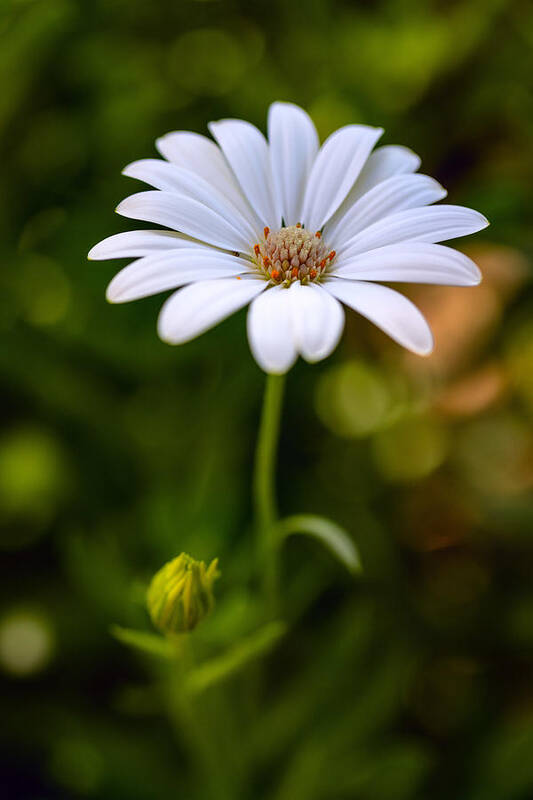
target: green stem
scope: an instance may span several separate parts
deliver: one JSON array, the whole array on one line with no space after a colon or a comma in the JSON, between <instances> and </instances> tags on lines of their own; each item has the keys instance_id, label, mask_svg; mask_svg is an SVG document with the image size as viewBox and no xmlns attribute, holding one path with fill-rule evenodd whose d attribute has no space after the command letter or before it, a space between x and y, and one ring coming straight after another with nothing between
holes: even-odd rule
<instances>
[{"instance_id":1,"label":"green stem","mask_svg":"<svg viewBox=\"0 0 533 800\"><path fill-rule=\"evenodd\" d=\"M264 595L269 617L274 617L278 609L278 584L279 580L278 557L279 548L275 530L277 519L277 509L274 478L284 384L284 376L267 375L255 460L253 488L258 542L258 554L262 570Z\"/></svg>"},{"instance_id":2,"label":"green stem","mask_svg":"<svg viewBox=\"0 0 533 800\"><path fill-rule=\"evenodd\" d=\"M201 796L215 800L229 800L235 795L231 789L231 778L227 773L227 763L219 757L219 750L214 734L214 726L209 719L210 708L206 705L205 698L200 698L200 702L187 690L187 682L195 663L191 634L185 634L180 639L181 649L181 657L174 662L174 668L170 676L169 695L169 704L172 711L172 717L178 736L186 742L197 774L196 781L200 786Z\"/></svg>"}]
</instances>

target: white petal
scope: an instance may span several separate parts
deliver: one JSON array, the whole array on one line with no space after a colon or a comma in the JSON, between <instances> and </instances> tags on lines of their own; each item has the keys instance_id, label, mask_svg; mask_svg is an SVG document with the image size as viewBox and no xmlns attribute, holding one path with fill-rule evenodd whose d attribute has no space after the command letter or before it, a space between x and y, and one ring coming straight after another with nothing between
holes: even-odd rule
<instances>
[{"instance_id":1,"label":"white petal","mask_svg":"<svg viewBox=\"0 0 533 800\"><path fill-rule=\"evenodd\" d=\"M282 374L288 371L297 358L297 352L294 340L294 334L291 319L291 303L288 290L284 287L276 286L269 289L254 300L249 309L247 321L248 337L251 350L259 366L268 373Z\"/></svg>"},{"instance_id":2,"label":"white petal","mask_svg":"<svg viewBox=\"0 0 533 800\"><path fill-rule=\"evenodd\" d=\"M267 285L266 281L255 279L245 279L230 278L224 279L199 281L177 291L163 304L158 321L158 332L161 339L171 344L182 344L198 336L244 306L265 289Z\"/></svg>"},{"instance_id":3,"label":"white petal","mask_svg":"<svg viewBox=\"0 0 533 800\"><path fill-rule=\"evenodd\" d=\"M184 168L160 159L144 159L129 164L123 171L124 175L140 180L151 185L160 190L174 192L188 196L214 211L229 222L234 227L242 232L251 245L257 238L257 232L234 204L211 184L198 175Z\"/></svg>"},{"instance_id":4,"label":"white petal","mask_svg":"<svg viewBox=\"0 0 533 800\"><path fill-rule=\"evenodd\" d=\"M339 247L342 255L348 257L387 245L410 241L434 243L468 235L480 231L489 224L486 218L475 210L459 206L442 205L437 206L409 209L398 212L376 222Z\"/></svg>"},{"instance_id":5,"label":"white petal","mask_svg":"<svg viewBox=\"0 0 533 800\"><path fill-rule=\"evenodd\" d=\"M333 296L317 285L303 285L298 281L293 283L288 291L291 302L291 311L293 324L295 344L300 354L309 362L315 362L321 360L331 354L338 344L344 325L344 313L342 307Z\"/></svg>"},{"instance_id":6,"label":"white petal","mask_svg":"<svg viewBox=\"0 0 533 800\"><path fill-rule=\"evenodd\" d=\"M377 140L384 130L361 125L348 125L334 132L323 144L314 162L309 178L303 202L302 221L305 227L313 231L319 230L338 208L354 183Z\"/></svg>"},{"instance_id":7,"label":"white petal","mask_svg":"<svg viewBox=\"0 0 533 800\"><path fill-rule=\"evenodd\" d=\"M117 213L127 217L163 225L203 241L225 249L243 252L249 252L252 244L246 235L216 212L189 196L167 191L146 191L131 196L122 201L116 209Z\"/></svg>"},{"instance_id":8,"label":"white petal","mask_svg":"<svg viewBox=\"0 0 533 800\"><path fill-rule=\"evenodd\" d=\"M219 147L208 137L195 133L182 131L178 131L167 134L156 141L156 146L159 151L168 161L187 169L198 175L221 192L235 205L254 227L258 238L262 231L262 225L243 194L236 179Z\"/></svg>"},{"instance_id":9,"label":"white petal","mask_svg":"<svg viewBox=\"0 0 533 800\"><path fill-rule=\"evenodd\" d=\"M357 280L413 282L432 284L466 286L477 285L481 279L481 274L474 262L462 253L446 246L416 242L408 242L395 245L390 245L361 254L349 259L339 259L333 273L335 277Z\"/></svg>"},{"instance_id":10,"label":"white petal","mask_svg":"<svg viewBox=\"0 0 533 800\"><path fill-rule=\"evenodd\" d=\"M394 175L407 174L416 172L420 166L421 160L418 156L406 147L395 145L387 145L375 149L370 155L350 191L330 222L334 223L347 212L355 202L373 188Z\"/></svg>"},{"instance_id":11,"label":"white petal","mask_svg":"<svg viewBox=\"0 0 533 800\"><path fill-rule=\"evenodd\" d=\"M428 324L421 313L412 302L397 292L385 286L357 281L346 281L332 278L324 284L324 288L338 299L368 319L380 328L399 344L420 355L427 355L433 350L433 338Z\"/></svg>"},{"instance_id":12,"label":"white petal","mask_svg":"<svg viewBox=\"0 0 533 800\"><path fill-rule=\"evenodd\" d=\"M337 250L354 236L375 222L401 210L421 207L438 201L446 197L446 191L438 182L426 175L411 174L393 176L380 183L366 193L349 207L343 215L335 215L334 219L327 223L324 230L324 237L329 242L334 241Z\"/></svg>"},{"instance_id":13,"label":"white petal","mask_svg":"<svg viewBox=\"0 0 533 800\"><path fill-rule=\"evenodd\" d=\"M268 117L268 134L274 190L281 208L284 224L288 226L301 222L303 197L308 176L319 148L319 139L314 125L308 114L297 106L290 103L276 102L270 106Z\"/></svg>"},{"instance_id":14,"label":"white petal","mask_svg":"<svg viewBox=\"0 0 533 800\"><path fill-rule=\"evenodd\" d=\"M120 271L109 284L106 295L109 301L115 303L126 302L159 293L195 281L235 276L248 272L250 262L218 251L196 247L155 253L135 261Z\"/></svg>"},{"instance_id":15,"label":"white petal","mask_svg":"<svg viewBox=\"0 0 533 800\"><path fill-rule=\"evenodd\" d=\"M142 257L160 251L194 247L205 247L205 245L179 233L172 231L150 230L134 230L113 235L96 244L89 252L88 256L89 260L104 260L118 258Z\"/></svg>"},{"instance_id":16,"label":"white petal","mask_svg":"<svg viewBox=\"0 0 533 800\"><path fill-rule=\"evenodd\" d=\"M416 172L422 163L420 157L408 148L398 145L386 145L378 148L370 155L358 179L356 188L359 196L365 193L378 184L390 177L401 174L407 174Z\"/></svg>"},{"instance_id":17,"label":"white petal","mask_svg":"<svg viewBox=\"0 0 533 800\"><path fill-rule=\"evenodd\" d=\"M208 124L210 131L219 144L246 197L263 224L275 230L281 226L281 208L276 202L273 190L268 143L262 133L252 124L242 120L226 119Z\"/></svg>"}]
</instances>

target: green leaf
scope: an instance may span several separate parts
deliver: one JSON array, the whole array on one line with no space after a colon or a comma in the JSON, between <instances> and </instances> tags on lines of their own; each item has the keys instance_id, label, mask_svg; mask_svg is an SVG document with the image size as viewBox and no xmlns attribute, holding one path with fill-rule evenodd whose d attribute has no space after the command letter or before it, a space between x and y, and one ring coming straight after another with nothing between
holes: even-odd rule
<instances>
[{"instance_id":1,"label":"green leaf","mask_svg":"<svg viewBox=\"0 0 533 800\"><path fill-rule=\"evenodd\" d=\"M147 632L140 631L122 627L117 625L113 625L110 630L111 634L119 641L123 644L146 653L167 659L175 659L178 654L176 643L159 635Z\"/></svg>"},{"instance_id":2,"label":"green leaf","mask_svg":"<svg viewBox=\"0 0 533 800\"><path fill-rule=\"evenodd\" d=\"M317 539L329 549L346 567L353 574L360 572L362 568L358 550L348 533L341 527L326 518L309 514L301 514L284 518L277 524L278 534L281 540L293 534L302 534L311 536Z\"/></svg>"},{"instance_id":3,"label":"green leaf","mask_svg":"<svg viewBox=\"0 0 533 800\"><path fill-rule=\"evenodd\" d=\"M190 672L186 684L186 689L194 694L202 692L209 687L226 679L245 666L251 661L269 652L286 632L287 625L280 621L274 621L262 627L223 654L201 664Z\"/></svg>"}]
</instances>

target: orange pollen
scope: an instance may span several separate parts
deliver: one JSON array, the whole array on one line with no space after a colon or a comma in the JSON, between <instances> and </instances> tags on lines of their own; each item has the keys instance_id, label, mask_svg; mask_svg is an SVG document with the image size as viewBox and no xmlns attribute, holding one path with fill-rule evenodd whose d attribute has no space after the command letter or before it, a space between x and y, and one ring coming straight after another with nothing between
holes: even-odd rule
<instances>
[{"instance_id":1,"label":"orange pollen","mask_svg":"<svg viewBox=\"0 0 533 800\"><path fill-rule=\"evenodd\" d=\"M266 279L275 284L290 286L292 282L299 281L305 285L320 278L328 269L336 254L334 250L329 249L320 231L313 232L306 229L302 223L286 226L272 232L268 227L264 228L265 240L253 245L251 255L254 268Z\"/></svg>"}]
</instances>

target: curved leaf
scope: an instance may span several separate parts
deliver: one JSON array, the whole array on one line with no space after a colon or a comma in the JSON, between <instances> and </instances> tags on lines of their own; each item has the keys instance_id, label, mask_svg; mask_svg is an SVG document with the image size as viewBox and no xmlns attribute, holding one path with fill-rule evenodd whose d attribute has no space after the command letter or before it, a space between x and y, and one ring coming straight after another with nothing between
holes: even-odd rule
<instances>
[{"instance_id":1,"label":"curved leaf","mask_svg":"<svg viewBox=\"0 0 533 800\"><path fill-rule=\"evenodd\" d=\"M362 568L358 550L348 533L342 528L327 518L309 514L301 514L284 518L277 524L278 534L281 540L293 534L302 534L311 536L317 539L331 551L352 574L360 572Z\"/></svg>"},{"instance_id":2,"label":"curved leaf","mask_svg":"<svg viewBox=\"0 0 533 800\"><path fill-rule=\"evenodd\" d=\"M193 693L198 693L227 678L253 660L269 652L286 632L286 624L280 621L273 621L254 632L223 654L201 664L192 670L187 679L186 688Z\"/></svg>"},{"instance_id":3,"label":"curved leaf","mask_svg":"<svg viewBox=\"0 0 533 800\"><path fill-rule=\"evenodd\" d=\"M175 643L157 634L122 627L114 624L110 629L111 635L123 644L146 653L167 659L175 659L177 655L177 651Z\"/></svg>"}]
</instances>

